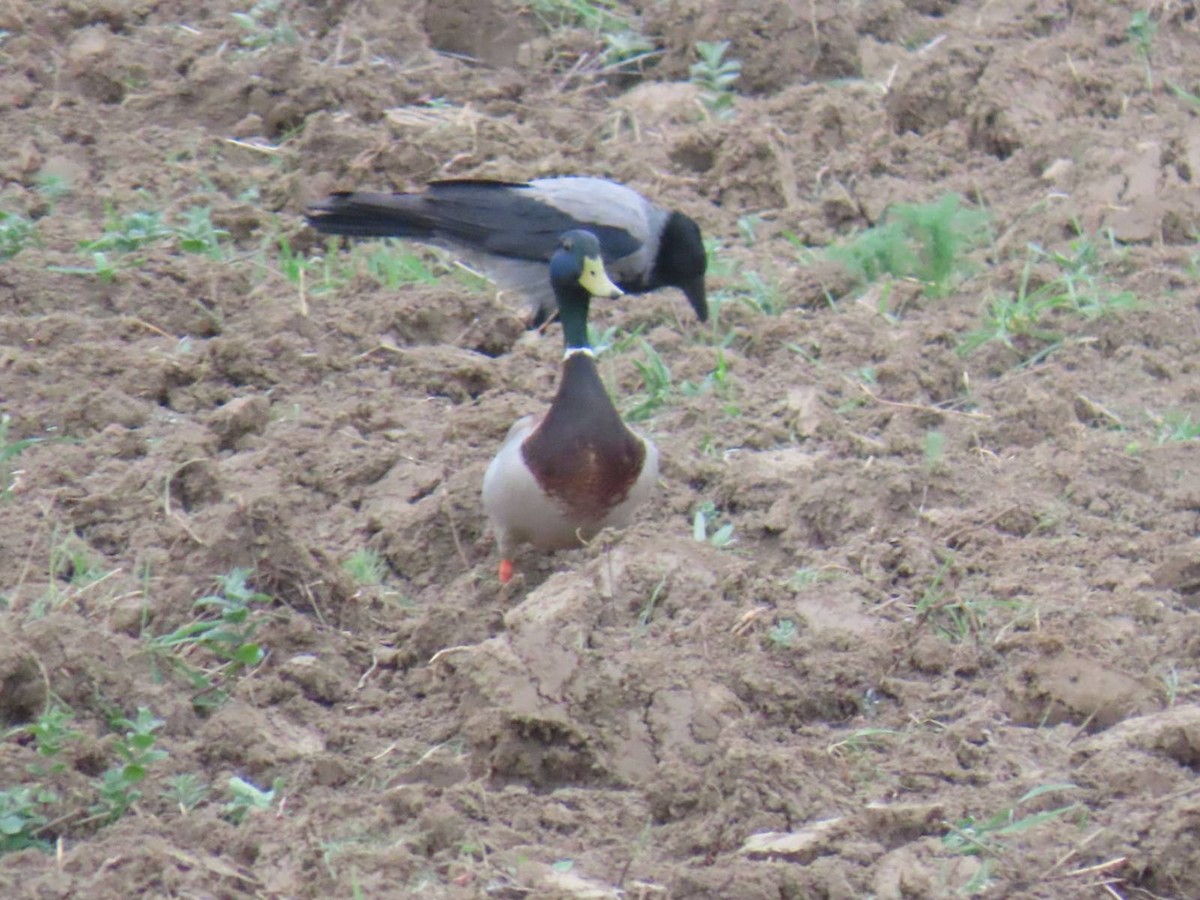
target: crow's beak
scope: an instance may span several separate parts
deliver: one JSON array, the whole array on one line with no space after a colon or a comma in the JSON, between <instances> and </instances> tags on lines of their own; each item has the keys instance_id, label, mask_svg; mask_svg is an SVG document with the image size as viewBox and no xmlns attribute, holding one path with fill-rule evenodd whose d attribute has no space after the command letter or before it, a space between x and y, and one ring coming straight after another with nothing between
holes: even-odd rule
<instances>
[{"instance_id":1,"label":"crow's beak","mask_svg":"<svg viewBox=\"0 0 1200 900\"><path fill-rule=\"evenodd\" d=\"M708 310L704 277L700 276L690 281L685 283L681 287L700 321L705 322L708 317Z\"/></svg>"}]
</instances>

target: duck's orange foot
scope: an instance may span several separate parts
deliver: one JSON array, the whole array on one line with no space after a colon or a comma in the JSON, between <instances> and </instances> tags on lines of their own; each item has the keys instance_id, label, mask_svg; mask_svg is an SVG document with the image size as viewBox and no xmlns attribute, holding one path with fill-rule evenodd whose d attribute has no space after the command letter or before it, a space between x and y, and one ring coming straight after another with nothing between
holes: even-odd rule
<instances>
[{"instance_id":1,"label":"duck's orange foot","mask_svg":"<svg viewBox=\"0 0 1200 900\"><path fill-rule=\"evenodd\" d=\"M514 574L514 566L512 561L508 559L502 559L499 564L498 576L501 583L506 584L510 582Z\"/></svg>"}]
</instances>

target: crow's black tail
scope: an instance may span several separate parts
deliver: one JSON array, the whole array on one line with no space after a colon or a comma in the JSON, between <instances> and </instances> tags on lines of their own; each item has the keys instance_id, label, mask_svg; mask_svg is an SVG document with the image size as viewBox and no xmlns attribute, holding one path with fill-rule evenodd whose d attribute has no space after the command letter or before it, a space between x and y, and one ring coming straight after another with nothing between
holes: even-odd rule
<instances>
[{"instance_id":1,"label":"crow's black tail","mask_svg":"<svg viewBox=\"0 0 1200 900\"><path fill-rule=\"evenodd\" d=\"M308 224L321 233L362 237L389 237L427 239L432 238L432 225L412 201L411 195L397 194L337 193L322 202L308 207L305 216Z\"/></svg>"}]
</instances>

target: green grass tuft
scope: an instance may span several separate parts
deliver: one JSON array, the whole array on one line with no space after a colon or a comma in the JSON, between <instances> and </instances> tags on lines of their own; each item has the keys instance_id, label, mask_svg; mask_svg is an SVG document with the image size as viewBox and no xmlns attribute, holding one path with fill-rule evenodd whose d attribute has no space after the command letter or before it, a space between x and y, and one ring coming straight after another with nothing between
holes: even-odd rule
<instances>
[{"instance_id":1,"label":"green grass tuft","mask_svg":"<svg viewBox=\"0 0 1200 900\"><path fill-rule=\"evenodd\" d=\"M1137 300L1130 291L1110 291L1101 250L1101 242L1083 235L1070 243L1067 253L1047 250L1035 244L1031 245L1015 294L995 296L990 300L980 327L964 336L957 349L960 355L969 355L988 343L997 342L1017 352L1026 364L1043 359L1062 344L1065 336L1050 326L1076 317L1088 322L1116 312L1134 309ZM1058 271L1051 279L1035 288L1031 284L1035 264L1050 265ZM1110 252L1117 253L1116 243L1109 235Z\"/></svg>"},{"instance_id":2,"label":"green grass tuft","mask_svg":"<svg viewBox=\"0 0 1200 900\"><path fill-rule=\"evenodd\" d=\"M900 204L889 209L882 223L860 234L850 241L828 250L829 258L843 265L860 283L869 284L888 276L899 278L914 278L922 283L928 296L944 296L955 286L967 267L965 253L979 245L987 237L989 216L982 210L962 206L959 195L949 193L936 202L925 204Z\"/></svg>"},{"instance_id":3,"label":"green grass tuft","mask_svg":"<svg viewBox=\"0 0 1200 900\"><path fill-rule=\"evenodd\" d=\"M381 584L387 572L387 565L380 555L375 550L368 548L360 548L343 562L343 567L359 585L374 586Z\"/></svg>"}]
</instances>

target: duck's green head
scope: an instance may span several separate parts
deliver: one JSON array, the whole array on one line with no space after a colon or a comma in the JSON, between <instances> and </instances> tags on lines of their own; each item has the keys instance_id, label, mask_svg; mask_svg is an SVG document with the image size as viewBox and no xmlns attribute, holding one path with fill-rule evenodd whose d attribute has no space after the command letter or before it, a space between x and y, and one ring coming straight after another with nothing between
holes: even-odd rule
<instances>
[{"instance_id":1,"label":"duck's green head","mask_svg":"<svg viewBox=\"0 0 1200 900\"><path fill-rule=\"evenodd\" d=\"M560 236L559 244L550 261L551 283L556 296L568 348L586 346L586 326L590 297L616 298L624 292L608 278L602 259L599 241L593 233L583 230L571 230Z\"/></svg>"}]
</instances>

